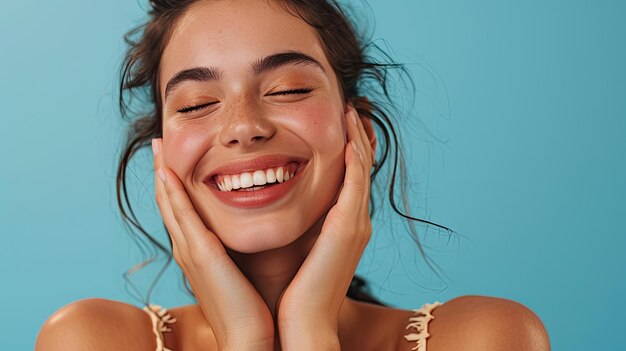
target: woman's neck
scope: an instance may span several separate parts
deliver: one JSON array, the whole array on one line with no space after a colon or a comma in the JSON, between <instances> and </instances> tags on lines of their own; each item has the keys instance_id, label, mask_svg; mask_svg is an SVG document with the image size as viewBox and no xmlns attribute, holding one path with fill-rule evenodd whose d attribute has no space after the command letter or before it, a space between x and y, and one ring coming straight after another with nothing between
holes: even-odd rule
<instances>
[{"instance_id":1,"label":"woman's neck","mask_svg":"<svg viewBox=\"0 0 626 351\"><path fill-rule=\"evenodd\" d=\"M325 219L325 215L313 225L309 230L295 241L288 245L283 247L252 254L244 254L227 249L230 256L255 288L265 302L275 321L278 311L277 305L282 293L289 285L307 257L320 234ZM340 340L345 343L350 344L359 338L354 335L353 326L360 321L358 308L350 299L345 298L341 309L338 330Z\"/></svg>"},{"instance_id":2,"label":"woman's neck","mask_svg":"<svg viewBox=\"0 0 626 351\"><path fill-rule=\"evenodd\" d=\"M283 247L252 254L244 254L230 250L228 250L229 255L248 279L262 297L269 309L274 319L276 318L278 300L283 292L291 282L311 250L316 240L320 233L324 218L321 218L304 234L296 240L288 245Z\"/></svg>"}]
</instances>

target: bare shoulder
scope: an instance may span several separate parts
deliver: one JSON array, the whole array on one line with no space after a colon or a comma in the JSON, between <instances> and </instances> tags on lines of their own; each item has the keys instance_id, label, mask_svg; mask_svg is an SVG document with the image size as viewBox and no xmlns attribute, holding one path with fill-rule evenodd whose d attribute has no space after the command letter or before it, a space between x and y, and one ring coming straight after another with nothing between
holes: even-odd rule
<instances>
[{"instance_id":1,"label":"bare shoulder","mask_svg":"<svg viewBox=\"0 0 626 351\"><path fill-rule=\"evenodd\" d=\"M97 298L90 298L71 303L59 309L44 323L38 335L35 347L35 351L44 350L48 351L61 350L154 350L156 345L149 316L139 308L123 302Z\"/></svg>"},{"instance_id":2,"label":"bare shoulder","mask_svg":"<svg viewBox=\"0 0 626 351\"><path fill-rule=\"evenodd\" d=\"M498 351L502 350L513 351L546 351L550 350L548 334L542 322L534 312L524 305L509 299L485 296L465 295L448 301L434 309L432 313L434 318L428 325L430 337L427 339L428 351L467 350Z\"/></svg>"}]
</instances>

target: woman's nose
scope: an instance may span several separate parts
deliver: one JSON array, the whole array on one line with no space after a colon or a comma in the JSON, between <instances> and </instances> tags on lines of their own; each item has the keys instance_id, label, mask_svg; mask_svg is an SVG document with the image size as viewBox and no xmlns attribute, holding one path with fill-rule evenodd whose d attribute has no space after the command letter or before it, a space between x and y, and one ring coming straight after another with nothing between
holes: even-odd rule
<instances>
[{"instance_id":1,"label":"woman's nose","mask_svg":"<svg viewBox=\"0 0 626 351\"><path fill-rule=\"evenodd\" d=\"M219 137L221 143L226 146L231 147L237 146L242 147L249 147L269 139L276 133L276 129L273 123L260 113L254 112L249 110L236 113L228 117L223 127Z\"/></svg>"}]
</instances>

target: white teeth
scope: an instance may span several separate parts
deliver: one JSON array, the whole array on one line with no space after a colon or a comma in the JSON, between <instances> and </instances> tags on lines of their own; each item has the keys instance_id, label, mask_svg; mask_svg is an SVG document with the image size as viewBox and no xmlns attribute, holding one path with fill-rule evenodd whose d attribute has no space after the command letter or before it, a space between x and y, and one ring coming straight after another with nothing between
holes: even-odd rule
<instances>
[{"instance_id":1,"label":"white teeth","mask_svg":"<svg viewBox=\"0 0 626 351\"><path fill-rule=\"evenodd\" d=\"M240 182L241 188L246 188L251 187L254 185L252 176L251 174L246 172L247 173L242 173L240 176Z\"/></svg>"},{"instance_id":2,"label":"white teeth","mask_svg":"<svg viewBox=\"0 0 626 351\"><path fill-rule=\"evenodd\" d=\"M282 183L284 178L283 177L283 169L284 168L280 167L276 170L276 178L279 183Z\"/></svg>"},{"instance_id":3,"label":"white teeth","mask_svg":"<svg viewBox=\"0 0 626 351\"><path fill-rule=\"evenodd\" d=\"M227 191L231 191L233 189L230 177L225 177L224 180L224 184Z\"/></svg>"},{"instance_id":4,"label":"white teeth","mask_svg":"<svg viewBox=\"0 0 626 351\"><path fill-rule=\"evenodd\" d=\"M258 170L254 172L252 176L254 185L264 185L267 183L266 176L265 172L261 170Z\"/></svg>"},{"instance_id":5,"label":"white teeth","mask_svg":"<svg viewBox=\"0 0 626 351\"><path fill-rule=\"evenodd\" d=\"M241 187L240 183L240 179L238 175L234 175L230 177L231 178L232 185L232 189L238 189ZM225 177L225 178L229 178L229 177Z\"/></svg>"},{"instance_id":6,"label":"white teeth","mask_svg":"<svg viewBox=\"0 0 626 351\"><path fill-rule=\"evenodd\" d=\"M266 172L266 179L268 183L272 183L276 182L276 174L274 170L272 169L268 169Z\"/></svg>"},{"instance_id":7,"label":"white teeth","mask_svg":"<svg viewBox=\"0 0 626 351\"><path fill-rule=\"evenodd\" d=\"M249 188L255 186L262 186L266 184L281 183L289 180L295 176L287 171L287 167L282 166L274 169L271 168L266 170L257 170L252 173L249 172L245 172L238 175L226 175L221 177L221 181L216 184L219 190L225 192L240 189Z\"/></svg>"}]
</instances>

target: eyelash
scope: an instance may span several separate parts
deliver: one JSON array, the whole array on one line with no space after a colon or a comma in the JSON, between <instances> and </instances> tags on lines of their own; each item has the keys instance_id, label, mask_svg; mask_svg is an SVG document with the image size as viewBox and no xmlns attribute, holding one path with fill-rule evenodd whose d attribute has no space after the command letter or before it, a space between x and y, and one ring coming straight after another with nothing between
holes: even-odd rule
<instances>
[{"instance_id":1,"label":"eyelash","mask_svg":"<svg viewBox=\"0 0 626 351\"><path fill-rule=\"evenodd\" d=\"M280 91L269 94L268 95L272 96L279 95L298 94L307 94L314 90L312 89L314 88L307 88L294 89L282 91Z\"/></svg>"},{"instance_id":2,"label":"eyelash","mask_svg":"<svg viewBox=\"0 0 626 351\"><path fill-rule=\"evenodd\" d=\"M270 96L286 95L297 94L303 94L301 95L307 94L313 91L313 88L306 87L306 88L293 89L282 91L280 91L268 94ZM182 113L188 113L204 109L216 103L215 101L210 103L192 106L186 106L176 111Z\"/></svg>"}]
</instances>

